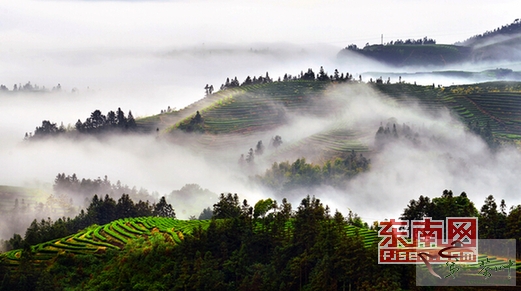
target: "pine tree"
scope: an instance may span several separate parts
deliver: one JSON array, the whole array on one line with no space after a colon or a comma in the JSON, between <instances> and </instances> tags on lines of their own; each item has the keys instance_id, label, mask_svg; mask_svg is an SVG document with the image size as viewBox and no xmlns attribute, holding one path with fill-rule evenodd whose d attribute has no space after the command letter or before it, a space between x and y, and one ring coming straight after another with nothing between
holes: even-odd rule
<instances>
[{"instance_id":1,"label":"pine tree","mask_svg":"<svg viewBox=\"0 0 521 291\"><path fill-rule=\"evenodd\" d=\"M258 142L256 146L255 153L257 155L262 155L264 151L264 145L262 144L262 140L261 140L259 141Z\"/></svg>"},{"instance_id":2,"label":"pine tree","mask_svg":"<svg viewBox=\"0 0 521 291\"><path fill-rule=\"evenodd\" d=\"M241 213L241 209L239 205L239 199L237 194L232 195L230 192L226 195L222 192L219 199L219 202L213 205L213 218L219 219L220 218L235 218L239 217Z\"/></svg>"},{"instance_id":3,"label":"pine tree","mask_svg":"<svg viewBox=\"0 0 521 291\"><path fill-rule=\"evenodd\" d=\"M116 113L116 122L118 127L121 128L125 128L127 124L127 117L126 119L124 112L120 109L122 108L118 108L117 112Z\"/></svg>"},{"instance_id":4,"label":"pine tree","mask_svg":"<svg viewBox=\"0 0 521 291\"><path fill-rule=\"evenodd\" d=\"M134 130L136 127L136 123L131 111L129 111L127 120L127 124L126 128L130 130Z\"/></svg>"},{"instance_id":5,"label":"pine tree","mask_svg":"<svg viewBox=\"0 0 521 291\"><path fill-rule=\"evenodd\" d=\"M160 200L154 207L154 214L155 216L164 217L175 218L176 216L175 211L172 206L172 205L167 203L164 195Z\"/></svg>"}]
</instances>

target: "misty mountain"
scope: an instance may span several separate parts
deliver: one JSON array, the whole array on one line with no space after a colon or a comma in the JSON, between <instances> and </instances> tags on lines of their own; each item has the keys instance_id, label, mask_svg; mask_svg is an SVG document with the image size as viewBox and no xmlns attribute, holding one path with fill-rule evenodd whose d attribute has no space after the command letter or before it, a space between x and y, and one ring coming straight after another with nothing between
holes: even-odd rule
<instances>
[{"instance_id":1,"label":"misty mountain","mask_svg":"<svg viewBox=\"0 0 521 291\"><path fill-rule=\"evenodd\" d=\"M518 36L521 34L521 22L519 18L511 23L487 32L473 36L466 40L461 43L461 45L476 47L484 45L499 37Z\"/></svg>"},{"instance_id":2,"label":"misty mountain","mask_svg":"<svg viewBox=\"0 0 521 291\"><path fill-rule=\"evenodd\" d=\"M478 35L473 36L466 40L455 44L436 44L436 40L426 38L417 40L398 40L385 43L370 45L368 42L364 48L359 48L355 45L350 45L339 52L338 57L342 59L350 55L360 56L378 61L388 65L399 67L417 67L421 66L434 67L444 67L455 64L472 63L477 64L495 62L499 63L506 62L521 61L521 22L517 19L512 23L501 27Z\"/></svg>"}]
</instances>

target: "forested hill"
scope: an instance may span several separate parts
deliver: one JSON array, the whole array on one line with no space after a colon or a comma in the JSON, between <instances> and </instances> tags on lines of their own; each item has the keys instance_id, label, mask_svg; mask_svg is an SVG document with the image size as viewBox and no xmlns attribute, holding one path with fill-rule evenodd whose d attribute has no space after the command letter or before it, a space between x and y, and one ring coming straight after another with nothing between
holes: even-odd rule
<instances>
[{"instance_id":1,"label":"forested hill","mask_svg":"<svg viewBox=\"0 0 521 291\"><path fill-rule=\"evenodd\" d=\"M498 37L509 38L514 37L519 38L521 31L521 22L519 18L510 23L497 28L491 31L488 31L484 33L473 36L459 44L466 46L475 46L480 45L493 40L493 39Z\"/></svg>"},{"instance_id":2,"label":"forested hill","mask_svg":"<svg viewBox=\"0 0 521 291\"><path fill-rule=\"evenodd\" d=\"M521 61L521 55L519 52L521 48L521 22L517 19L512 23L478 35L473 36L463 42L459 42L453 45L447 44L436 44L435 40L426 37L422 39L395 40L385 43L371 45L367 43L364 48L359 48L355 45L350 45L339 52L338 57L343 58L353 53L391 65L400 67L413 66L429 66L442 67L447 65L470 62L474 63L487 62Z\"/></svg>"},{"instance_id":3,"label":"forested hill","mask_svg":"<svg viewBox=\"0 0 521 291\"><path fill-rule=\"evenodd\" d=\"M341 59L353 53L390 65L398 67L417 66L421 66L442 67L450 64L461 63L471 59L472 51L471 47L462 46L439 44L426 44L404 43L397 42L383 45L367 45L362 49L350 46L339 52L338 57Z\"/></svg>"},{"instance_id":4,"label":"forested hill","mask_svg":"<svg viewBox=\"0 0 521 291\"><path fill-rule=\"evenodd\" d=\"M67 236L59 236L39 244L24 244L22 249L15 249L0 255L0 290L238 290L423 290L416 287L416 265L392 265L377 264L378 225L370 227L351 211L345 218L338 210L334 213L317 198L306 196L295 209L285 198L279 204L271 199L260 200L252 206L245 200L241 203L237 194L223 194L213 208L212 220L178 220L160 210L155 216L142 217L135 213L105 224L93 225ZM402 219L410 219L479 216L479 239L502 239L515 236L519 248L520 205L506 213L506 202L502 199L499 208L491 194L479 212L464 192L454 196L452 191L444 190L442 196L431 199L420 195L419 200L412 200L404 211ZM479 254L479 260L486 260L492 265L504 264L504 260L491 251ZM48 233L48 228L30 227L25 237L34 238L43 233ZM102 217L110 211L97 201L98 207L92 213ZM440 275L450 277L447 267ZM466 274L471 278L484 280L480 276ZM511 271L516 272L521 266L516 264ZM518 285L521 278L517 273ZM501 276L498 271L494 276ZM464 290L481 290L470 288Z\"/></svg>"}]
</instances>

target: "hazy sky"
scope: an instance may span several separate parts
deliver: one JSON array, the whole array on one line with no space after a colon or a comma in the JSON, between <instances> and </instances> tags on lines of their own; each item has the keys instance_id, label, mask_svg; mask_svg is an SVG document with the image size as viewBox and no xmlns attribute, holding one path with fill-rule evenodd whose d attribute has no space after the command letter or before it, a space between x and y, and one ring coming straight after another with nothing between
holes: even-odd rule
<instances>
[{"instance_id":1,"label":"hazy sky","mask_svg":"<svg viewBox=\"0 0 521 291\"><path fill-rule=\"evenodd\" d=\"M352 43L362 46L366 43L379 43L382 33L385 41L400 39L431 37L442 43L453 43L509 23L518 17L518 1L412 1L303 1L236 1L58 1L0 0L0 83L12 88L13 84L30 82L50 87L59 83L69 91L74 87L81 89L115 90L120 92L125 88L132 93L147 86L155 88L151 94L161 95L160 101L166 106L183 107L200 98L195 92L201 92L206 82L218 87L228 77L238 76L242 81L247 74L259 75L268 70L276 77L288 73L296 74L309 67L316 68L322 65L331 72L336 68L356 74L375 69L370 66L357 67L353 64L336 64L336 52ZM224 57L203 59L192 52L203 53L216 48L231 48L245 52L249 50L269 50L269 58L250 56L238 58L237 51L229 52ZM166 92L176 92L175 102L166 103ZM141 110L137 115L150 115L159 109L153 108ZM157 58L173 51L182 52L168 58Z\"/></svg>"},{"instance_id":2,"label":"hazy sky","mask_svg":"<svg viewBox=\"0 0 521 291\"><path fill-rule=\"evenodd\" d=\"M257 42L286 42L298 44L328 44L344 47L351 43L362 44L380 42L380 35L384 33L384 40L415 38L427 36L437 39L439 43L452 43L511 22L518 17L519 1L486 1L482 0L444 1L425 0L385 1L381 0L361 1L275 1L271 0L259 1L87 1L30 1L24 0L4 1L0 6L2 53L23 48L28 50L56 48L129 47L161 48L182 45L197 45L220 42L238 44Z\"/></svg>"}]
</instances>

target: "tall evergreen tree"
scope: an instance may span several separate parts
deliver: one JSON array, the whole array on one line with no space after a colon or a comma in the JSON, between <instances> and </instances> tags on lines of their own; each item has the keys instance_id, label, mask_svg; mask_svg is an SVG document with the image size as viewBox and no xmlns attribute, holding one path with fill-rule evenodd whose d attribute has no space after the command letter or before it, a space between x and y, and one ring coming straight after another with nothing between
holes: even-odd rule
<instances>
[{"instance_id":1,"label":"tall evergreen tree","mask_svg":"<svg viewBox=\"0 0 521 291\"><path fill-rule=\"evenodd\" d=\"M126 128L130 130L134 130L136 127L136 122L133 116L131 111L129 111L128 115Z\"/></svg>"},{"instance_id":2,"label":"tall evergreen tree","mask_svg":"<svg viewBox=\"0 0 521 291\"><path fill-rule=\"evenodd\" d=\"M213 218L217 219L224 218L238 218L241 213L241 208L240 208L238 195L229 193L226 195L223 193L221 193L219 200L220 201L213 205Z\"/></svg>"},{"instance_id":3,"label":"tall evergreen tree","mask_svg":"<svg viewBox=\"0 0 521 291\"><path fill-rule=\"evenodd\" d=\"M117 125L117 117L115 112L111 110L107 114L106 120L106 124L109 128L113 127Z\"/></svg>"},{"instance_id":4,"label":"tall evergreen tree","mask_svg":"<svg viewBox=\"0 0 521 291\"><path fill-rule=\"evenodd\" d=\"M175 218L176 216L175 211L172 206L172 205L167 203L164 195L160 200L154 207L154 214L155 216L164 217Z\"/></svg>"},{"instance_id":5,"label":"tall evergreen tree","mask_svg":"<svg viewBox=\"0 0 521 291\"><path fill-rule=\"evenodd\" d=\"M121 128L125 128L127 124L127 117L126 119L124 112L120 109L122 108L118 108L117 112L116 113L116 118L117 126Z\"/></svg>"}]
</instances>

